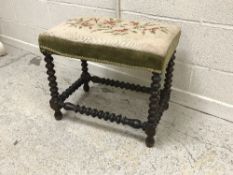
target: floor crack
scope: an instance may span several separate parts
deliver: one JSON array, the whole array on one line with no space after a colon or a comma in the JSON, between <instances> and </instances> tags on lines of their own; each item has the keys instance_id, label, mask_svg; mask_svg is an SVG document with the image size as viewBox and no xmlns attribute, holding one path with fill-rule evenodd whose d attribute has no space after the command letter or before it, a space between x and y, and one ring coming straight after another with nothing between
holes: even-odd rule
<instances>
[{"instance_id":1,"label":"floor crack","mask_svg":"<svg viewBox=\"0 0 233 175\"><path fill-rule=\"evenodd\" d=\"M184 149L185 149L187 153L194 163L196 162L196 160L190 151L185 145L185 144L175 138L173 138L174 140L181 144ZM194 168L192 164L192 162L190 162L190 159L188 159L189 163L192 168Z\"/></svg>"},{"instance_id":2,"label":"floor crack","mask_svg":"<svg viewBox=\"0 0 233 175\"><path fill-rule=\"evenodd\" d=\"M186 136L186 137L190 137L195 140L199 141L201 143L215 147L227 150L231 153L233 154L233 150L231 150L231 149L224 146L222 146L216 145L208 142L204 142L206 141L200 139L197 137L195 137L186 133L183 132L177 129L169 123L167 124L171 127L164 126L170 129L171 128L172 128L176 131ZM180 143L182 142L180 142L178 141ZM176 139L175 140L177 141Z\"/></svg>"}]
</instances>

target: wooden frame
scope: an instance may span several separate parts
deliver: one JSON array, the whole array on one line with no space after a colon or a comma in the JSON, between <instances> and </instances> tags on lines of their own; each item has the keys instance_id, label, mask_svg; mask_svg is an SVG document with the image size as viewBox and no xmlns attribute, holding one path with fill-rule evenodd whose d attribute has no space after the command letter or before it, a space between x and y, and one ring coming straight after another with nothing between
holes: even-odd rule
<instances>
[{"instance_id":1,"label":"wooden frame","mask_svg":"<svg viewBox=\"0 0 233 175\"><path fill-rule=\"evenodd\" d=\"M66 110L70 110L76 112L101 119L119 124L128 125L134 128L139 129L143 129L147 135L146 139L146 143L147 147L152 147L154 144L154 138L156 131L157 126L165 109L168 109L172 83L173 70L175 57L175 52L173 55L168 64L166 71L164 85L163 89L161 91L161 75L158 73L152 72L152 81L150 87L146 87L125 82L102 78L95 76L91 76L88 72L88 66L87 61L81 59L82 71L81 77L63 92L59 95L56 79L54 66L53 61L53 57L47 53L42 53L45 55L45 59L48 77L51 97L50 104L51 108L55 111L54 115L57 121L62 119L61 107ZM137 119L131 119L121 115L91 108L84 106L77 105L70 103L64 101L80 87L83 85L84 91L89 92L89 85L88 85L90 81L107 85L126 89L150 94L150 99L147 121L143 122Z\"/></svg>"}]
</instances>

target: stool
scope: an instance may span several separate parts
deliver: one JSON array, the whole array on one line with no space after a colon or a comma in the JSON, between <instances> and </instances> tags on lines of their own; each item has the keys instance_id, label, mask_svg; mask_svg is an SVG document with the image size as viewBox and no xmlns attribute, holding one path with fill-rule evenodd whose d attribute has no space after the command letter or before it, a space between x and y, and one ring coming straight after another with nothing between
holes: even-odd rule
<instances>
[{"instance_id":1,"label":"stool","mask_svg":"<svg viewBox=\"0 0 233 175\"><path fill-rule=\"evenodd\" d=\"M39 35L39 43L40 51L44 54L46 65L51 96L50 105L55 112L54 116L58 120L62 119L61 109L69 110L119 124L128 125L134 128L144 130L147 136L146 141L147 148L154 145L154 138L158 124L164 111L168 109L172 83L172 78L175 55L175 51L178 44L181 32L179 27L169 24L165 24L157 22L145 22L131 21L105 17L79 17L67 21ZM89 92L89 81L107 85L150 94L149 102L149 108L147 121L143 122L137 119L131 119L121 115L92 108L82 105L77 105L64 101L76 90L83 85L84 91ZM88 71L88 66L87 61L91 61L95 62L121 66L137 69L143 69L152 72L152 80L150 88L125 82L92 76ZM52 54L81 59L82 71L80 78L63 92L59 94L57 85ZM165 78L163 87L161 87L161 76L165 73Z\"/></svg>"}]
</instances>

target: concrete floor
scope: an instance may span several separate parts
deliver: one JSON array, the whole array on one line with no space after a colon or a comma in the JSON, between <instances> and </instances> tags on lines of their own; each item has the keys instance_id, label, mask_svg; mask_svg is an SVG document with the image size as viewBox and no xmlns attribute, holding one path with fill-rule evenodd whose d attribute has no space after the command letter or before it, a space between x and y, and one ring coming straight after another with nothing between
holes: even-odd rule
<instances>
[{"instance_id":1,"label":"concrete floor","mask_svg":"<svg viewBox=\"0 0 233 175\"><path fill-rule=\"evenodd\" d=\"M123 174L132 175L136 174L149 175L193 174L198 175L233 175L233 123L189 109L179 105L171 103L170 108L164 115L158 129L155 147L151 149L146 148L144 142L145 136L143 132L126 127L107 123L78 114L70 113L65 113L65 118L61 121L54 120L53 113L48 104L49 98L49 93L45 71L44 63L40 57L19 49L7 45L8 55L0 58L0 129L0 175L61 175L94 174L119 175ZM100 108L107 108L111 111L124 114L128 116L135 116L142 119L146 117L148 101L148 95L136 93L99 85L91 85L94 86L88 95L80 90L69 100ZM58 81L62 90L79 76L80 71L77 67L78 61L56 58Z\"/></svg>"}]
</instances>

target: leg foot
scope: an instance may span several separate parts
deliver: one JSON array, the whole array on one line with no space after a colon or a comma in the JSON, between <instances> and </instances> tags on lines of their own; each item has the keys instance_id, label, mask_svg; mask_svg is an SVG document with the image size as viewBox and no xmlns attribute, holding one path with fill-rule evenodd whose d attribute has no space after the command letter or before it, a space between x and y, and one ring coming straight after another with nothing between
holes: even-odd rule
<instances>
[{"instance_id":1,"label":"leg foot","mask_svg":"<svg viewBox=\"0 0 233 175\"><path fill-rule=\"evenodd\" d=\"M88 92L90 88L88 84L89 83L84 83L83 88L85 92Z\"/></svg>"},{"instance_id":2,"label":"leg foot","mask_svg":"<svg viewBox=\"0 0 233 175\"><path fill-rule=\"evenodd\" d=\"M152 148L154 145L155 141L153 137L151 138L147 137L146 140L146 145L148 148Z\"/></svg>"},{"instance_id":3,"label":"leg foot","mask_svg":"<svg viewBox=\"0 0 233 175\"><path fill-rule=\"evenodd\" d=\"M54 115L55 119L59 121L60 120L62 120L63 116L60 110L56 111L55 111Z\"/></svg>"},{"instance_id":4,"label":"leg foot","mask_svg":"<svg viewBox=\"0 0 233 175\"><path fill-rule=\"evenodd\" d=\"M147 123L145 130L145 131L147 135L147 137L145 141L146 145L146 146L150 148L154 146L155 140L154 138L155 134L155 130L156 128L154 127L156 126L151 123Z\"/></svg>"}]
</instances>

